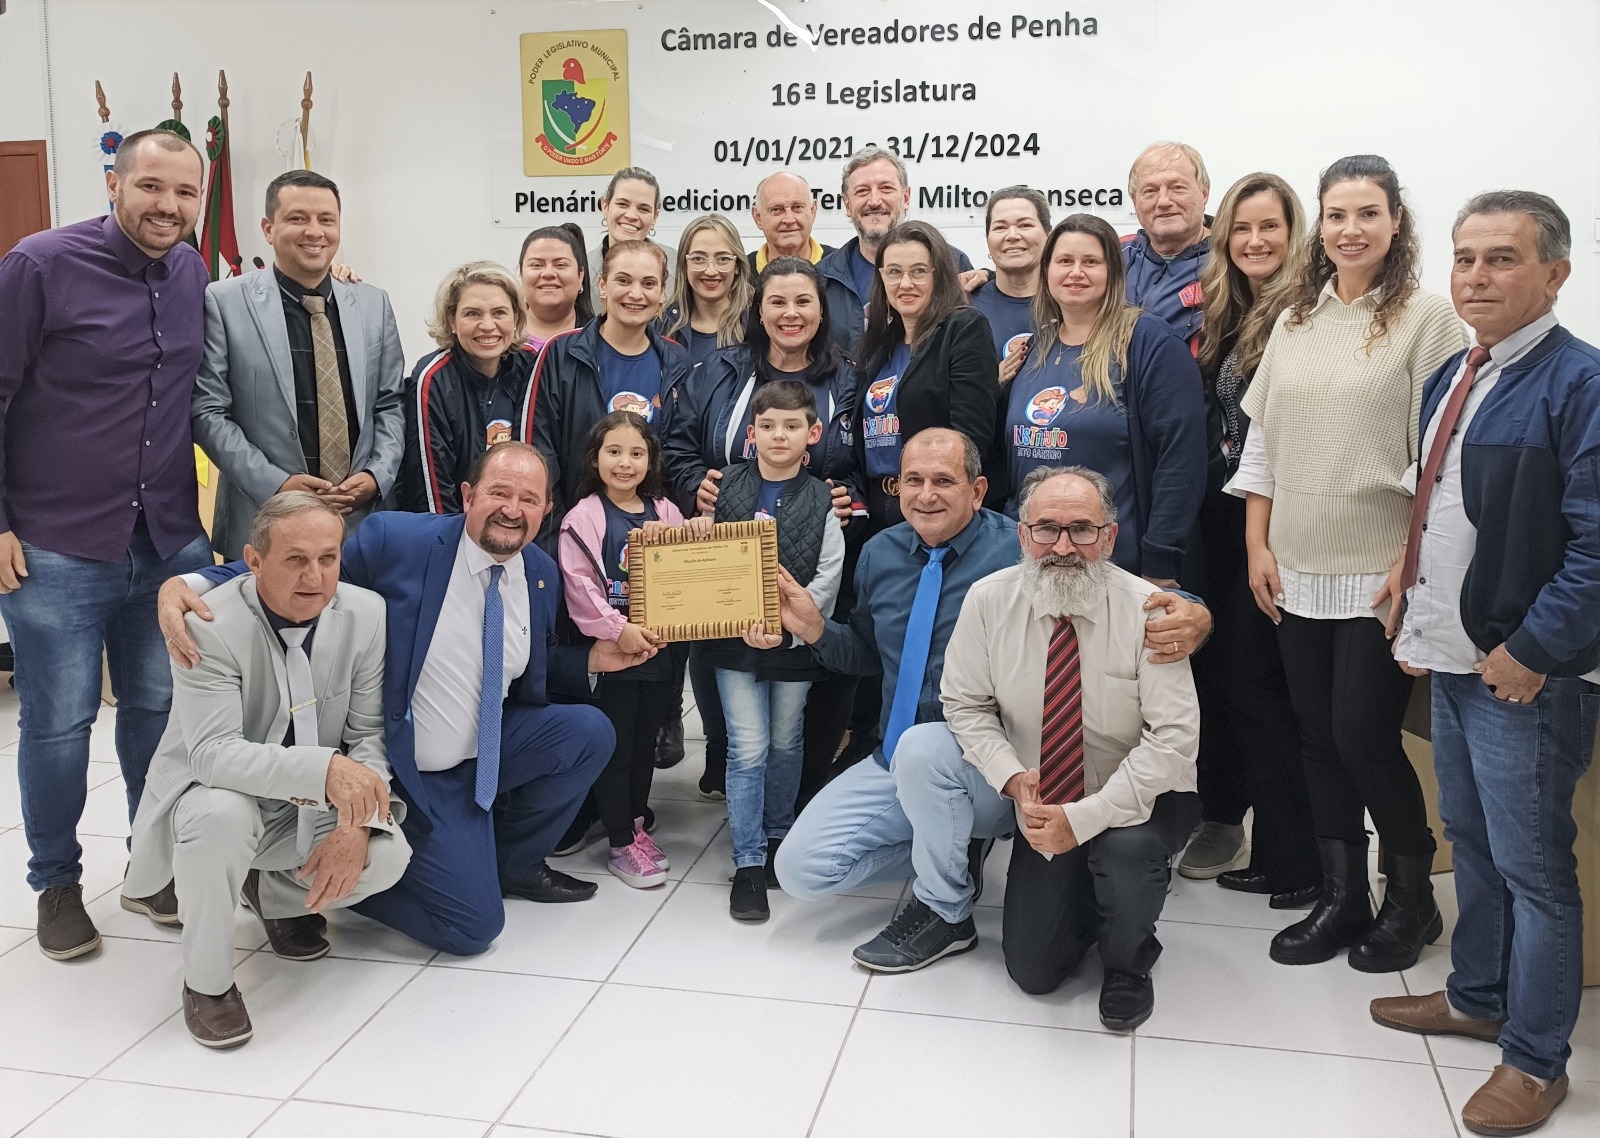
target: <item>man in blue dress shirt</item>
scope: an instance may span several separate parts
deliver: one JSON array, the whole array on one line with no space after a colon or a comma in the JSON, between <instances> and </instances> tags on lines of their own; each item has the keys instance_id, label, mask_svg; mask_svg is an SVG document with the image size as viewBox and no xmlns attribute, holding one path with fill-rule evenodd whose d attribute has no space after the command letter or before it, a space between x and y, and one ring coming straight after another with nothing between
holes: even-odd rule
<instances>
[{"instance_id":1,"label":"man in blue dress shirt","mask_svg":"<svg viewBox=\"0 0 1600 1138\"><path fill-rule=\"evenodd\" d=\"M211 561L199 515L189 407L203 348L203 298L209 275L198 253L182 241L195 227L201 202L202 162L191 142L173 133L154 129L127 137L107 178L113 213L25 237L0 263L0 605L14 649L22 721L17 760L25 828L31 852L28 881L39 897L37 944L51 959L71 959L97 949L100 937L83 907L77 826L86 800L90 729L100 708L103 652L117 700L115 742L132 817L170 708L171 678L155 614L156 591L167 578Z\"/></svg>"},{"instance_id":2,"label":"man in blue dress shirt","mask_svg":"<svg viewBox=\"0 0 1600 1138\"><path fill-rule=\"evenodd\" d=\"M825 620L799 585L781 580L783 627L811 646L826 667L846 674L882 674L881 748L825 785L796 821L777 854L776 873L785 892L814 900L879 882L913 877L912 898L884 931L852 953L857 962L875 971L907 972L974 947L978 941L972 916L986 845L1015 827L1010 804L993 795L971 795L939 771L970 772L947 729L917 729L916 724L943 724L940 690L945 651L968 589L975 581L1019 562L1021 554L1015 522L981 506L987 488L975 443L955 430L936 428L917 433L902 449L900 504L907 520L872 537L863 548L854 578L857 600L848 625ZM1165 610L1147 625L1146 643L1158 663L1184 659L1210 631L1210 615L1202 605L1168 593L1157 593L1147 607Z\"/></svg>"}]
</instances>

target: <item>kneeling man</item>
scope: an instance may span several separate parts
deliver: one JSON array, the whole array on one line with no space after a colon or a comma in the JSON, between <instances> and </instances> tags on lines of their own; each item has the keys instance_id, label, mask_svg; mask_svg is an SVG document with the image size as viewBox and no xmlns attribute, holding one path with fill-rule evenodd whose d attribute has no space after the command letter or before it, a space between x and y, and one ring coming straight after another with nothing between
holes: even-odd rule
<instances>
[{"instance_id":1,"label":"kneeling man","mask_svg":"<svg viewBox=\"0 0 1600 1138\"><path fill-rule=\"evenodd\" d=\"M988 784L974 794L998 792L1014 803L1018 823L1004 903L1002 945L1008 972L1021 989L1037 995L1055 991L1096 943L1106 970L1098 1010L1106 1027L1128 1031L1147 1020L1154 1005L1150 970L1162 950L1154 929L1165 900L1172 858L1181 851L1200 815L1194 770L1200 712L1188 663L1154 664L1146 657L1144 604L1157 588L1111 564L1117 530L1112 486L1099 472L1072 467L1032 471L1018 496L1022 561L971 586L947 650L941 689L946 721L965 757Z\"/></svg>"},{"instance_id":2,"label":"kneeling man","mask_svg":"<svg viewBox=\"0 0 1600 1138\"><path fill-rule=\"evenodd\" d=\"M389 798L382 707L386 610L380 596L339 581L343 520L336 507L308 492L290 490L265 501L253 522L243 556L253 575L240 577L210 593L213 622L187 621L200 658L191 669L175 669L172 708L133 825L131 864L123 887L122 906L164 924L183 923L184 1019L195 1040L213 1049L241 1045L253 1034L250 1019L233 978L235 907L241 895L263 923L276 955L306 961L326 954L323 909L348 906L395 884L409 861L410 849L398 826L406 806Z\"/></svg>"}]
</instances>

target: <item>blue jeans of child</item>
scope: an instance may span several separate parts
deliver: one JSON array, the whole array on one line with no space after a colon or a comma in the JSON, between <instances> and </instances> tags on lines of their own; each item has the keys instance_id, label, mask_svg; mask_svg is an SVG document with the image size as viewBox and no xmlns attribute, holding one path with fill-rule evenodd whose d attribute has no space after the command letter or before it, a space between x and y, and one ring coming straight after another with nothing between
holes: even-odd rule
<instances>
[{"instance_id":1,"label":"blue jeans of child","mask_svg":"<svg viewBox=\"0 0 1600 1138\"><path fill-rule=\"evenodd\" d=\"M1574 787L1591 760L1600 701L1594 685L1577 678L1550 678L1531 704L1512 704L1496 699L1478 674L1436 673L1432 675L1432 743L1446 837L1453 843L1454 878L1460 913L1451 941L1452 971L1447 983L1448 1000L1456 1009L1475 1018L1507 1020L1499 1036L1504 1062L1528 1074L1552 1080L1565 1072L1582 992L1582 911L1575 854Z\"/></svg>"},{"instance_id":2,"label":"blue jeans of child","mask_svg":"<svg viewBox=\"0 0 1600 1138\"><path fill-rule=\"evenodd\" d=\"M20 736L17 759L24 822L31 853L28 882L35 891L79 882L82 870L76 829L86 801L90 732L100 709L104 650L117 703L114 733L131 818L137 808L153 753L165 728L171 700L171 668L156 615L156 592L169 577L212 564L210 547L203 535L165 560L156 552L145 525L136 525L128 553L118 562L102 562L55 553L22 542L28 573L17 590L0 597L17 664L15 681L20 703Z\"/></svg>"},{"instance_id":3,"label":"blue jeans of child","mask_svg":"<svg viewBox=\"0 0 1600 1138\"><path fill-rule=\"evenodd\" d=\"M792 823L803 758L804 709L810 681L760 681L752 674L718 667L716 677L728 730L726 797L735 868L759 867L766 863L768 841L784 838Z\"/></svg>"}]
</instances>

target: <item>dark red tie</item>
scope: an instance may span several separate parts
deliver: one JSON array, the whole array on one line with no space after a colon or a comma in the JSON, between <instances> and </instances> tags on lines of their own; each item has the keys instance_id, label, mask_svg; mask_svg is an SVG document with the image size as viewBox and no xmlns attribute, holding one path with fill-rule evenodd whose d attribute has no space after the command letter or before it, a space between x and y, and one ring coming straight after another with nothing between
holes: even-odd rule
<instances>
[{"instance_id":1,"label":"dark red tie","mask_svg":"<svg viewBox=\"0 0 1600 1138\"><path fill-rule=\"evenodd\" d=\"M1084 787L1084 748L1081 691L1081 673L1077 638L1070 617L1060 617L1048 647L1040 750L1039 791L1041 801L1046 804L1064 804L1081 798Z\"/></svg>"},{"instance_id":2,"label":"dark red tie","mask_svg":"<svg viewBox=\"0 0 1600 1138\"><path fill-rule=\"evenodd\" d=\"M1401 580L1402 594L1416 582L1420 542L1433 490L1440 480L1439 473L1464 407L1479 370L1490 358L1490 350L1475 345L1467 354L1465 373L1450 394L1441 413L1431 449L1427 455L1414 497Z\"/></svg>"}]
</instances>

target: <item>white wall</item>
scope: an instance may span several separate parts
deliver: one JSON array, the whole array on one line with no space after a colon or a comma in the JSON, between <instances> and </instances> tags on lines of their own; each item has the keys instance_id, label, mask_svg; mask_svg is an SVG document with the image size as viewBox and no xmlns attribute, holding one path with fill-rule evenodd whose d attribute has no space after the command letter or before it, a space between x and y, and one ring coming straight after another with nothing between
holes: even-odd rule
<instances>
[{"instance_id":1,"label":"white wall","mask_svg":"<svg viewBox=\"0 0 1600 1138\"><path fill-rule=\"evenodd\" d=\"M495 227L489 175L492 126L517 96L492 64L506 29L633 26L631 21L673 19L675 0L580 4L524 0L48 0L59 219L67 221L104 209L96 155L95 78L104 82L115 118L131 130L167 117L171 71L183 76L186 120L199 138L215 106L216 69L227 68L231 91L237 221L246 255L265 253L256 226L261 190L283 166L273 144L278 124L297 113L304 71L315 72L315 167L340 182L346 201L343 257L392 294L409 354L428 347L422 321L436 282L451 265L473 258L514 259L521 231ZM1147 129L1126 141L1127 159L1150 137L1178 137L1198 145L1211 165L1216 195L1239 175L1264 166L1286 175L1309 200L1319 167L1347 152L1382 152L1401 172L1423 225L1427 287L1441 290L1447 281L1449 222L1462 200L1479 189L1517 185L1551 193L1574 219L1576 269L1560 303L1563 319L1579 334L1600 342L1596 226L1600 211L1600 7L1594 0L1455 0L1349 0L1332 7L1267 0L1096 0L1073 14L1113 16L1126 4L1153 24L1149 65L1119 90L1082 90L1050 73L1018 77L1019 116L1094 116L1097 106L1135 107ZM0 138L44 136L39 0L13 0L0 25ZM849 9L861 22L897 14L960 20L1011 10L999 0L856 0ZM726 20L766 28L774 18L749 0L722 0ZM643 34L634 42L635 104L649 95L644 68L661 65ZM769 66L768 60L706 56L706 69ZM799 21L812 18L825 4L779 0ZM981 262L981 245L969 218L956 237ZM739 174L717 168L706 183L735 188ZM668 240L687 218L677 214L661 231ZM806 63L796 55L782 63L786 74ZM962 68L961 54L935 57ZM1125 159L1107 176L1125 176Z\"/></svg>"}]
</instances>

